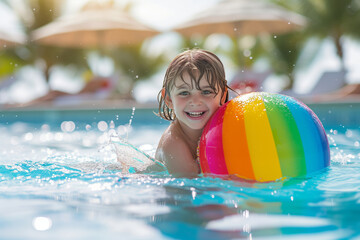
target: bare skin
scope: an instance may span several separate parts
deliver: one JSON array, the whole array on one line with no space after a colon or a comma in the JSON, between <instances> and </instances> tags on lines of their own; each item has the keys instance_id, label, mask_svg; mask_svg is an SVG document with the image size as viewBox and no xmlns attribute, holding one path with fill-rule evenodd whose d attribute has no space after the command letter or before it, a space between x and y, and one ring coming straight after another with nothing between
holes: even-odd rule
<instances>
[{"instance_id":1,"label":"bare skin","mask_svg":"<svg viewBox=\"0 0 360 240\"><path fill-rule=\"evenodd\" d=\"M179 121L175 120L166 130L162 136L157 150L155 158L164 161L169 173L189 174L198 174L200 170L195 160L197 156L196 151L198 140L201 135L201 131L197 131L200 132L192 135L191 137L186 135L180 125Z\"/></svg>"}]
</instances>

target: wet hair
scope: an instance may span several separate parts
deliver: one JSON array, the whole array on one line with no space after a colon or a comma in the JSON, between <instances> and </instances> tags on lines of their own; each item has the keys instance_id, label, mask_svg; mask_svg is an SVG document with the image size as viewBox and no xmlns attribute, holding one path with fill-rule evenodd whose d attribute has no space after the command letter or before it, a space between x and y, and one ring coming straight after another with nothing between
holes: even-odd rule
<instances>
[{"instance_id":1,"label":"wet hair","mask_svg":"<svg viewBox=\"0 0 360 240\"><path fill-rule=\"evenodd\" d=\"M200 85L200 80L204 77L208 82L210 87L216 95L221 91L221 99L223 99L224 94L227 94L225 102L228 101L227 81L225 78L225 74L224 67L220 59L214 54L208 51L199 49L191 49L183 52L174 58L170 64L165 74L162 88L158 94L158 100L159 104L158 115L164 119L171 121L176 120L175 112L166 105L165 98L170 95L170 92L175 85L175 81L179 78L184 82L184 75L190 76L192 85L195 85L196 89L201 90Z\"/></svg>"}]
</instances>

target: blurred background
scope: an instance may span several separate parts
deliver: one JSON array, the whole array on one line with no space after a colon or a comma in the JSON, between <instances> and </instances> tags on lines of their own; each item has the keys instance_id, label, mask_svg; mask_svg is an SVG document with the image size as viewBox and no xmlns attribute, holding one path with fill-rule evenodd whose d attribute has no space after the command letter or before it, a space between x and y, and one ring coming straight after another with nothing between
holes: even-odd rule
<instances>
[{"instance_id":1,"label":"blurred background","mask_svg":"<svg viewBox=\"0 0 360 240\"><path fill-rule=\"evenodd\" d=\"M210 50L219 56L225 65L229 85L239 93L258 91L279 92L314 102L360 101L360 30L360 0L154 0L75 0L0 0L0 12L2 19L0 23L0 108L5 109L50 106L92 107L97 106L132 106L136 104L156 106L156 96L162 85L163 77L169 62L184 49L199 48Z\"/></svg>"}]
</instances>

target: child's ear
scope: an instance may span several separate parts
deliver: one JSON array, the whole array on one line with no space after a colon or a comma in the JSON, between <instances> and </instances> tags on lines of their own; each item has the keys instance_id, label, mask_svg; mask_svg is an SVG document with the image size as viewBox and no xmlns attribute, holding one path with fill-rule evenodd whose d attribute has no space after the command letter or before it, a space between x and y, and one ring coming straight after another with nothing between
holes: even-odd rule
<instances>
[{"instance_id":1,"label":"child's ear","mask_svg":"<svg viewBox=\"0 0 360 240\"><path fill-rule=\"evenodd\" d=\"M167 105L168 108L173 109L173 106L172 101L169 95L170 94L166 94L166 90L167 89L163 88L161 93L166 105Z\"/></svg>"},{"instance_id":2,"label":"child's ear","mask_svg":"<svg viewBox=\"0 0 360 240\"><path fill-rule=\"evenodd\" d=\"M225 88L225 91L221 99L221 105L223 105L228 99L228 90L229 89Z\"/></svg>"}]
</instances>

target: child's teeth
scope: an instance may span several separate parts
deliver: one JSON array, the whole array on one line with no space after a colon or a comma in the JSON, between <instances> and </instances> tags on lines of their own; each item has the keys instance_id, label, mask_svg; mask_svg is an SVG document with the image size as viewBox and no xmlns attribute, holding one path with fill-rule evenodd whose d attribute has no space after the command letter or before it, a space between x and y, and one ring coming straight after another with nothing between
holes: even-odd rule
<instances>
[{"instance_id":1,"label":"child's teeth","mask_svg":"<svg viewBox=\"0 0 360 240\"><path fill-rule=\"evenodd\" d=\"M192 116L197 117L195 116L200 116L204 113L202 112L189 112L189 115Z\"/></svg>"}]
</instances>

